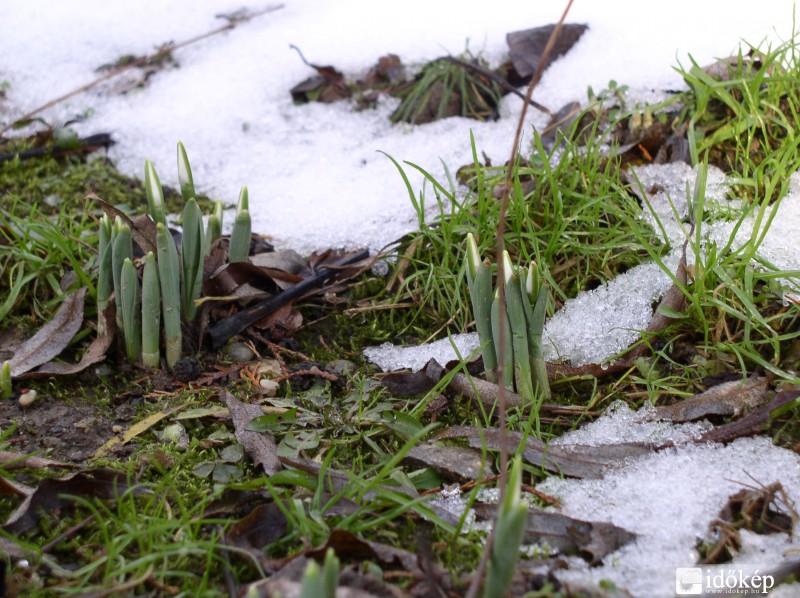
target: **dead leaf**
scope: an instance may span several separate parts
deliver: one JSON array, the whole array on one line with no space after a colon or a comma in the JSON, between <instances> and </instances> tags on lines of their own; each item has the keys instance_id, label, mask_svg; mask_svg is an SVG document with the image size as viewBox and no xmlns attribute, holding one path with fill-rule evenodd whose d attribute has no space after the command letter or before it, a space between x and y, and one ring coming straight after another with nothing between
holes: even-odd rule
<instances>
[{"instance_id":1,"label":"dead leaf","mask_svg":"<svg viewBox=\"0 0 800 598\"><path fill-rule=\"evenodd\" d=\"M56 515L62 510L72 505L75 497L99 498L104 500L118 498L131 488L125 473L104 469L93 469L57 479L45 479L40 481L34 492L24 500L11 515L3 527L4 531L13 534L22 534L36 527L42 514ZM133 492L144 492L143 487Z\"/></svg>"},{"instance_id":2,"label":"dead leaf","mask_svg":"<svg viewBox=\"0 0 800 598\"><path fill-rule=\"evenodd\" d=\"M749 414L733 422L716 427L693 440L698 444L704 444L710 442L715 442L726 444L739 438L763 433L769 429L775 414L780 412L800 397L800 390L780 391L768 405L755 410ZM674 445L670 442L658 447L658 449L670 447Z\"/></svg>"},{"instance_id":3,"label":"dead leaf","mask_svg":"<svg viewBox=\"0 0 800 598\"><path fill-rule=\"evenodd\" d=\"M4 476L0 476L0 495L17 495L26 497L32 495L34 488L25 485L11 480Z\"/></svg>"},{"instance_id":4,"label":"dead leaf","mask_svg":"<svg viewBox=\"0 0 800 598\"><path fill-rule=\"evenodd\" d=\"M221 395L229 410L234 424L235 436L256 465L261 465L268 476L278 472L282 467L277 454L277 447L271 434L264 432L255 432L247 429L248 424L255 418L263 415L262 409L257 405L247 404L240 401L227 391L223 391Z\"/></svg>"},{"instance_id":5,"label":"dead leaf","mask_svg":"<svg viewBox=\"0 0 800 598\"><path fill-rule=\"evenodd\" d=\"M61 363L52 361L44 364L35 370L23 374L20 378L28 378L71 375L81 372L90 366L104 360L116 333L116 322L114 316L114 306L113 302L100 314L102 333L98 334L84 353L78 363Z\"/></svg>"},{"instance_id":6,"label":"dead leaf","mask_svg":"<svg viewBox=\"0 0 800 598\"><path fill-rule=\"evenodd\" d=\"M21 345L10 361L11 373L12 378L17 378L36 367L46 363L61 353L69 344L83 324L84 302L87 289L83 288L72 293L65 298L54 317L47 323L33 336Z\"/></svg>"},{"instance_id":7,"label":"dead leaf","mask_svg":"<svg viewBox=\"0 0 800 598\"><path fill-rule=\"evenodd\" d=\"M709 415L736 416L745 411L749 411L763 404L768 396L768 378L761 376L752 376L744 382L737 380L716 385L701 393L672 405L656 407L648 419L665 419L676 423L695 420Z\"/></svg>"},{"instance_id":8,"label":"dead leaf","mask_svg":"<svg viewBox=\"0 0 800 598\"><path fill-rule=\"evenodd\" d=\"M306 556L322 561L328 548L332 548L340 559L353 560L357 562L370 561L379 563L382 567L393 568L400 568L410 572L419 572L420 568L417 555L408 551L376 542L367 541L346 530L336 529L331 534L327 542L322 546L306 552Z\"/></svg>"},{"instance_id":9,"label":"dead leaf","mask_svg":"<svg viewBox=\"0 0 800 598\"><path fill-rule=\"evenodd\" d=\"M227 544L243 549L250 553L259 561L264 557L262 549L281 538L286 534L288 527L288 522L284 514L274 502L257 505L250 513L231 526L225 537Z\"/></svg>"},{"instance_id":10,"label":"dead leaf","mask_svg":"<svg viewBox=\"0 0 800 598\"><path fill-rule=\"evenodd\" d=\"M112 219L118 217L130 227L133 241L137 244L145 256L150 250L155 254L157 253L156 242L156 225L152 219L146 215L141 215L132 220L126 213L112 205L93 193L89 193L86 197L98 203L103 211Z\"/></svg>"},{"instance_id":11,"label":"dead leaf","mask_svg":"<svg viewBox=\"0 0 800 598\"><path fill-rule=\"evenodd\" d=\"M293 101L297 103L303 103L314 101L330 103L351 97L351 92L347 85L343 74L332 66L318 66L307 61L297 46L289 45L292 49L296 50L305 64L316 71L317 75L305 80L293 87L290 91Z\"/></svg>"},{"instance_id":12,"label":"dead leaf","mask_svg":"<svg viewBox=\"0 0 800 598\"><path fill-rule=\"evenodd\" d=\"M594 565L598 564L608 555L636 539L636 535L610 523L584 521L553 512L533 510L528 515L523 540L524 544L536 544L549 547L565 555L577 554Z\"/></svg>"},{"instance_id":13,"label":"dead leaf","mask_svg":"<svg viewBox=\"0 0 800 598\"><path fill-rule=\"evenodd\" d=\"M520 85L526 84L537 70L547 43L555 28L555 24L530 29L508 33L506 37L512 64L519 78L519 83L515 79L515 84ZM585 24L563 24L547 62L545 68L556 59L570 50L588 28Z\"/></svg>"},{"instance_id":14,"label":"dead leaf","mask_svg":"<svg viewBox=\"0 0 800 598\"><path fill-rule=\"evenodd\" d=\"M468 448L426 443L419 443L408 452L404 460L413 464L432 468L449 481L473 481L493 475L493 469L490 461L482 465L480 452Z\"/></svg>"},{"instance_id":15,"label":"dead leaf","mask_svg":"<svg viewBox=\"0 0 800 598\"><path fill-rule=\"evenodd\" d=\"M570 477L590 479L599 479L612 468L623 463L628 459L651 453L652 449L642 445L633 443L593 446L574 445L566 446L549 446L538 439L528 436L521 455L527 463L543 469ZM451 438L465 438L470 446L477 449L486 448L499 451L500 443L500 429L483 429L471 426L453 426L436 435L436 440ZM512 451L523 441L524 435L510 430L507 434L508 446Z\"/></svg>"},{"instance_id":16,"label":"dead leaf","mask_svg":"<svg viewBox=\"0 0 800 598\"><path fill-rule=\"evenodd\" d=\"M26 455L10 451L0 450L0 464L4 470L23 469L43 469L51 467L73 469L75 465L45 458L33 455Z\"/></svg>"}]
</instances>

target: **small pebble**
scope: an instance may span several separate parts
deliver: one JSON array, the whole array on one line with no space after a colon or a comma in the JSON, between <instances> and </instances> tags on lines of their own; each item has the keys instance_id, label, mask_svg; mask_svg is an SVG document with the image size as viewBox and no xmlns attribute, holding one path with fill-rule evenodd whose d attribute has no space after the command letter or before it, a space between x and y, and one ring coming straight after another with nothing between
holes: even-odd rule
<instances>
[{"instance_id":1,"label":"small pebble","mask_svg":"<svg viewBox=\"0 0 800 598\"><path fill-rule=\"evenodd\" d=\"M271 378L279 377L282 374L280 364L276 359L264 359L259 364L256 370L256 375Z\"/></svg>"},{"instance_id":2,"label":"small pebble","mask_svg":"<svg viewBox=\"0 0 800 598\"><path fill-rule=\"evenodd\" d=\"M29 390L22 393L18 400L20 407L28 407L34 403L38 396L37 391L33 390Z\"/></svg>"},{"instance_id":3,"label":"small pebble","mask_svg":"<svg viewBox=\"0 0 800 598\"><path fill-rule=\"evenodd\" d=\"M250 362L255 356L252 350L246 345L240 342L233 342L229 347L229 352L231 360L235 362Z\"/></svg>"},{"instance_id":4,"label":"small pebble","mask_svg":"<svg viewBox=\"0 0 800 598\"><path fill-rule=\"evenodd\" d=\"M268 397L275 397L277 393L279 387L279 383L273 380L267 379L265 378L260 380L259 384L261 388L264 395Z\"/></svg>"}]
</instances>

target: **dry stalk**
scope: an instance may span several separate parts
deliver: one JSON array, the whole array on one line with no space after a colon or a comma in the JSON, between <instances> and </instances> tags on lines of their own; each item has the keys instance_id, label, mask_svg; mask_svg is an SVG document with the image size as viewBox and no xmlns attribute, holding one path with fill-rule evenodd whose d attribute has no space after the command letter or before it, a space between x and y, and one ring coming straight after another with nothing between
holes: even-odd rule
<instances>
[{"instance_id":1,"label":"dry stalk","mask_svg":"<svg viewBox=\"0 0 800 598\"><path fill-rule=\"evenodd\" d=\"M559 20L549 38L535 72L528 86L524 102L520 114L510 157L506 171L506 178L502 192L499 216L496 232L496 249L497 277L498 281L504 280L503 261L505 222L509 196L513 181L512 174L518 155L526 113L531 101L533 92L540 79L556 40L574 0L569 0ZM500 471L498 504L502 504L505 495L508 473L508 450L505 388L501 381L498 385L498 394L497 399L500 436ZM497 520L488 539L478 567L465 598L476 598L491 555ZM498 356L497 379L503 381L503 370L505 347L505 318L500 317L498 324ZM499 298L499 313L505 313L505 292L503 284L498 284Z\"/></svg>"}]
</instances>

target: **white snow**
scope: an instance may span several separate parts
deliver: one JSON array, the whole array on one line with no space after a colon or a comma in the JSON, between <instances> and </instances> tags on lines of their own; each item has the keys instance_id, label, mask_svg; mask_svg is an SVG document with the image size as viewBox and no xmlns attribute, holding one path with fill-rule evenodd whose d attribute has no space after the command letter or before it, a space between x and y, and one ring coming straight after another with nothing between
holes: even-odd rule
<instances>
[{"instance_id":1,"label":"white snow","mask_svg":"<svg viewBox=\"0 0 800 598\"><path fill-rule=\"evenodd\" d=\"M500 0L490 3L460 0L388 2L287 0L283 8L174 53L181 67L156 74L145 89L111 97L106 86L73 97L42 114L58 124L82 115L86 118L74 127L82 134L111 132L117 143L109 154L124 172L142 177L145 158L153 160L163 184L177 185L176 143L186 144L197 189L233 205L242 185L248 184L254 231L271 235L277 245L304 252L338 246L379 248L414 228L418 221L401 178L382 150L400 161L409 160L442 178L441 158L451 171L472 160L468 134L473 131L478 148L499 164L508 158L521 101L511 95L502 103L498 122L481 123L456 117L421 126L389 124L393 100L383 100L375 110L356 111L351 103L293 105L288 89L314 73L288 46L295 43L311 63L334 66L352 77L364 74L383 53L395 52L409 66L468 47L497 65L506 55L505 33L557 21L565 4ZM610 578L636 596L665 596L674 594L674 567L693 565L695 541L740 483L780 481L793 500L800 498L800 464L796 454L774 447L767 438L741 439L726 447L685 446L648 457L595 481L549 480L541 488L562 498L567 515L611 522L641 535L637 543L609 556L602 567L562 573L563 577L592 582ZM675 0L666 6L623 0L575 3L568 20L591 26L571 52L549 67L536 91L535 100L555 110L571 100L585 100L588 86L600 91L613 79L641 95L684 86L673 66L690 64L689 52L701 66L738 51L741 38L753 43L790 37L794 0L753 3ZM169 41L179 42L225 24L214 15L240 9L242 0L104 1L6 0L0 3L0 80L10 84L0 104L0 127L29 111L98 77L95 69L125 54L147 54ZM669 278L655 264L647 264L569 302L547 325L548 356L568 359L576 364L606 360L631 342L651 317L651 303L669 286ZM688 438L700 432L702 424L677 426L641 421L624 408L620 408L561 442L602 443L623 439ZM677 166L636 170L646 189L657 183L666 191L653 197L654 207L674 246L684 240L667 199L685 216L685 183L694 177L692 170ZM800 178L795 177L793 192L782 201L770 235L760 246L761 255L781 268L800 270L794 239L800 217ZM393 349L373 348L370 357L386 369L422 366L432 354L430 348ZM746 538L749 563L777 564L787 539ZM732 231L731 223L719 222L707 227L708 240L724 245ZM455 357L446 338L433 348L441 363ZM455 339L463 356L478 346L472 335ZM744 222L736 242L744 242L752 230L753 220ZM724 183L712 172L709 193L715 197ZM547 119L533 109L527 124L542 125ZM422 186L420 175L407 168L415 193Z\"/></svg>"},{"instance_id":2,"label":"white snow","mask_svg":"<svg viewBox=\"0 0 800 598\"><path fill-rule=\"evenodd\" d=\"M570 480L551 477L538 486L539 490L560 498L562 513L582 520L610 522L640 536L635 542L609 555L599 567L559 572L560 579L585 582L606 579L627 590L634 596L662 597L675 595L675 568L692 567L698 557L695 547L698 540L704 538L710 522L716 517L729 496L743 489L780 482L790 500L797 502L800 497L800 457L793 452L773 446L768 437L738 439L729 445L684 445L647 456L608 474L601 480ZM727 567L757 568L763 573L783 561L785 551L800 544L800 532L796 531L793 539L781 534L767 537L745 533L743 553ZM610 444L622 440L606 433L608 429L630 426L630 411L616 408L593 424L563 437L558 444L589 443ZM661 433L669 437L672 426L664 423ZM634 431L628 439L636 440L638 435ZM683 434L676 425L675 435Z\"/></svg>"}]
</instances>

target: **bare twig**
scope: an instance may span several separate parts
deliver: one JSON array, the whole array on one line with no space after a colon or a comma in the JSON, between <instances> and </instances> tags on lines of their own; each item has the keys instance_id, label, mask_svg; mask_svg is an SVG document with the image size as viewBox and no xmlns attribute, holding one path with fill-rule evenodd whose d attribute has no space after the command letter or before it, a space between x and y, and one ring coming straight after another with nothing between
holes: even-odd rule
<instances>
[{"instance_id":1,"label":"bare twig","mask_svg":"<svg viewBox=\"0 0 800 598\"><path fill-rule=\"evenodd\" d=\"M263 15L283 8L283 4L269 6L265 9L232 19L225 25L205 33L175 44L169 43L160 47L158 51L151 55L144 56L124 65L117 66L104 75L82 86L54 99L16 119L0 130L0 137L12 129L17 122L27 120L48 109L64 101L91 89L104 82L115 77L125 71L156 61L167 56L176 50L180 49L234 28L239 24Z\"/></svg>"},{"instance_id":2,"label":"bare twig","mask_svg":"<svg viewBox=\"0 0 800 598\"><path fill-rule=\"evenodd\" d=\"M568 0L565 10L549 38L535 72L528 86L525 99L520 114L511 153L506 172L506 177L502 194L496 236L496 256L499 299L499 314L505 314L505 300L503 255L505 227L505 219L512 182L513 170L517 159L524 121L534 90L540 79L556 40L574 0ZM497 380L501 381L498 385L498 424L500 431L500 472L498 505L503 503L506 489L508 472L508 455L505 388L503 382L503 366L505 358L505 318L501 316L498 320L498 336L497 340L498 352ZM480 586L492 552L492 546L495 539L494 532L497 522L496 520L488 539L478 567L465 598L476 598Z\"/></svg>"}]
</instances>

